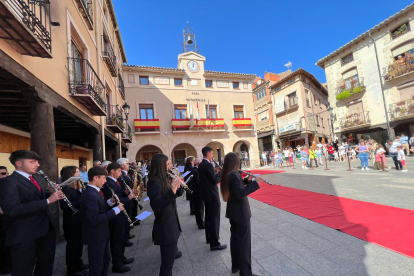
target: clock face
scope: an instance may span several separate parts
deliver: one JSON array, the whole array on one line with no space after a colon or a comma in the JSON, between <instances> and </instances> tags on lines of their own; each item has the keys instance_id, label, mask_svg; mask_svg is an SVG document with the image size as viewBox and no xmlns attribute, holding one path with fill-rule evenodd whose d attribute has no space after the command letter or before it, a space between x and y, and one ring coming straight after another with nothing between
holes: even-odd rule
<instances>
[{"instance_id":1,"label":"clock face","mask_svg":"<svg viewBox=\"0 0 414 276\"><path fill-rule=\"evenodd\" d=\"M190 71L195 72L199 70L199 67L197 62L195 61L189 61L188 63L188 67Z\"/></svg>"}]
</instances>

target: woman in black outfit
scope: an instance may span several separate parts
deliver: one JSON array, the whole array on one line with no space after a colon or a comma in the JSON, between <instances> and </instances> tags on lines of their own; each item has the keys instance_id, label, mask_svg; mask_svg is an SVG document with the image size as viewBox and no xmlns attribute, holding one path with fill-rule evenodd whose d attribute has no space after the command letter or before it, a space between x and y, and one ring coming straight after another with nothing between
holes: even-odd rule
<instances>
[{"instance_id":1,"label":"woman in black outfit","mask_svg":"<svg viewBox=\"0 0 414 276\"><path fill-rule=\"evenodd\" d=\"M154 213L155 217L152 234L154 245L160 245L161 259L160 276L171 276L176 252L177 252L177 244L181 229L177 212L175 199L183 193L183 189L178 189L180 185L180 180L171 180L167 174L167 167L168 157L162 154L155 154L151 161L151 170L149 176L149 180L147 184L147 194L150 200L150 205Z\"/></svg>"},{"instance_id":2,"label":"woman in black outfit","mask_svg":"<svg viewBox=\"0 0 414 276\"><path fill-rule=\"evenodd\" d=\"M88 266L83 264L82 257L83 248L82 237L82 215L80 211L75 214L63 200L58 201L63 212L63 227L65 240L67 241L66 250L66 256L67 276L84 276L88 275L88 271L82 271L88 268ZM81 193L82 187L79 181L72 184L62 187L62 191L76 209L80 210L80 203L82 192ZM75 166L66 166L60 172L62 180L62 183L71 177L75 176L79 176L79 169Z\"/></svg>"},{"instance_id":3,"label":"woman in black outfit","mask_svg":"<svg viewBox=\"0 0 414 276\"><path fill-rule=\"evenodd\" d=\"M232 264L232 272L236 273L240 271L240 276L252 276L251 263L251 231L250 224L251 212L247 196L260 188L258 182L262 182L262 178L258 177L252 181L251 177L247 178L243 180L238 171L240 163L239 157L234 153L228 153L225 158L223 168L220 187L222 196L224 201L227 202L226 216L230 221L231 229L230 245Z\"/></svg>"},{"instance_id":4,"label":"woman in black outfit","mask_svg":"<svg viewBox=\"0 0 414 276\"><path fill-rule=\"evenodd\" d=\"M190 156L191 157L187 157L185 166L184 170L184 174L185 173L192 170L194 166L194 157ZM186 193L186 199L190 201L190 215L195 215L194 204L192 196L192 194ZM188 184L189 189L193 190L193 184L191 180ZM188 181L187 180L191 175L191 173L184 177L184 181Z\"/></svg>"}]
</instances>

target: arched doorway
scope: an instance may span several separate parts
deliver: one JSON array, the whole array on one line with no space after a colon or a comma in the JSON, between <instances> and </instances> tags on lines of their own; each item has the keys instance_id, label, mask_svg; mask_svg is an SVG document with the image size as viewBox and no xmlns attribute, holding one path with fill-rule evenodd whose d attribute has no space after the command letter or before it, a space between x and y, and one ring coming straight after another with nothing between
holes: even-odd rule
<instances>
[{"instance_id":1,"label":"arched doorway","mask_svg":"<svg viewBox=\"0 0 414 276\"><path fill-rule=\"evenodd\" d=\"M233 151L235 153L239 153L240 159L242 161L242 165L243 167L247 167L249 166L249 162L248 161L250 157L249 151L250 147L250 143L246 141L238 141L234 144ZM248 157L247 161L246 158L246 157Z\"/></svg>"},{"instance_id":2,"label":"arched doorway","mask_svg":"<svg viewBox=\"0 0 414 276\"><path fill-rule=\"evenodd\" d=\"M138 161L142 161L151 160L153 156L154 155L158 153L163 153L161 149L159 147L152 145L146 145L142 147L141 147L137 153L136 156L136 160Z\"/></svg>"},{"instance_id":3,"label":"arched doorway","mask_svg":"<svg viewBox=\"0 0 414 276\"><path fill-rule=\"evenodd\" d=\"M177 166L181 166L185 165L185 158L189 156L192 156L197 157L197 152L195 148L190 144L186 143L183 143L176 145L173 149L171 153L172 162L174 165L177 164Z\"/></svg>"},{"instance_id":4,"label":"arched doorway","mask_svg":"<svg viewBox=\"0 0 414 276\"><path fill-rule=\"evenodd\" d=\"M226 153L224 151L224 147L222 143L214 141L207 144L206 146L211 147L213 150L213 155L214 159L222 165L221 157L225 158L224 157Z\"/></svg>"}]
</instances>

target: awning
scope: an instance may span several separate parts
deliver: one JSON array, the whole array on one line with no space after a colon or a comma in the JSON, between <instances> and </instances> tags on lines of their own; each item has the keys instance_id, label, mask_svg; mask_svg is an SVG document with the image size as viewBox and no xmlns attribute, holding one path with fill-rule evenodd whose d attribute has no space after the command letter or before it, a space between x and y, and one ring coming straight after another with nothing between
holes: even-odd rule
<instances>
[{"instance_id":1,"label":"awning","mask_svg":"<svg viewBox=\"0 0 414 276\"><path fill-rule=\"evenodd\" d=\"M263 138L269 136L274 135L274 129L271 130L259 133L257 136L257 138Z\"/></svg>"}]
</instances>

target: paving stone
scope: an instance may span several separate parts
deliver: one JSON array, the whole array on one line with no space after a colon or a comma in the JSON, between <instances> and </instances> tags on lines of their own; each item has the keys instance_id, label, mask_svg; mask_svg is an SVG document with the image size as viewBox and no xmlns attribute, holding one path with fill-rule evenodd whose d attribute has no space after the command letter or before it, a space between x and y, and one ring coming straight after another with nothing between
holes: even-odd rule
<instances>
[{"instance_id":1,"label":"paving stone","mask_svg":"<svg viewBox=\"0 0 414 276\"><path fill-rule=\"evenodd\" d=\"M307 231L300 228L295 227L290 229L291 230L286 233L286 235L290 237L296 241L306 246L312 250L317 252L321 252L337 246L337 244L336 244Z\"/></svg>"},{"instance_id":2,"label":"paving stone","mask_svg":"<svg viewBox=\"0 0 414 276\"><path fill-rule=\"evenodd\" d=\"M310 276L311 274L284 255L277 251L274 255L261 259L257 261L270 275L275 276L283 275L306 276Z\"/></svg>"}]
</instances>

